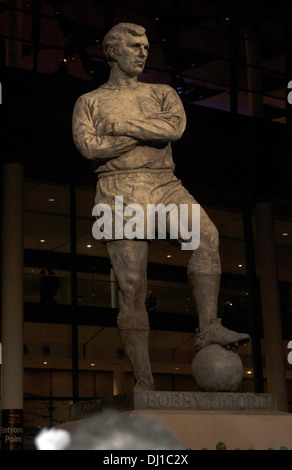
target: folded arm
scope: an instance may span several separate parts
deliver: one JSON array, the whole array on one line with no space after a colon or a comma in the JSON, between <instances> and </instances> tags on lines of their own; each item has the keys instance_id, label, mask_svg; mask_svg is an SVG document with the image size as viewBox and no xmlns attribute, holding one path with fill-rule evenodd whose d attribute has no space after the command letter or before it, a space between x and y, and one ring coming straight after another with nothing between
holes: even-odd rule
<instances>
[{"instance_id":1,"label":"folded arm","mask_svg":"<svg viewBox=\"0 0 292 470\"><path fill-rule=\"evenodd\" d=\"M84 99L81 96L76 102L73 113L72 125L73 139L76 146L80 153L86 158L92 160L100 160L113 158L135 147L138 143L137 139L124 135L117 136L109 135L98 135L98 131L94 128L88 106Z\"/></svg>"},{"instance_id":2,"label":"folded arm","mask_svg":"<svg viewBox=\"0 0 292 470\"><path fill-rule=\"evenodd\" d=\"M126 136L134 138L141 141L150 141L169 142L177 140L181 137L185 129L186 123L186 118L184 109L181 101L176 92L172 88L168 87L164 98L164 102L162 106L162 111L154 113L149 117L142 120L137 119L122 121L116 121L112 123L111 134L115 136Z\"/></svg>"}]
</instances>

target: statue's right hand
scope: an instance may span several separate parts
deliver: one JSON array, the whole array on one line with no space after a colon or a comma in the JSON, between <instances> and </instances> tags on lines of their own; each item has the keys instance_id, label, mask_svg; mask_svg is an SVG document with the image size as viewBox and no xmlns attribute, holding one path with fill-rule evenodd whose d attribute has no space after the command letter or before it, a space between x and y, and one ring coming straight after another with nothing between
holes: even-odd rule
<instances>
[{"instance_id":1,"label":"statue's right hand","mask_svg":"<svg viewBox=\"0 0 292 470\"><path fill-rule=\"evenodd\" d=\"M113 135L113 123L109 121L103 121L97 126L96 130L98 135L100 136Z\"/></svg>"}]
</instances>

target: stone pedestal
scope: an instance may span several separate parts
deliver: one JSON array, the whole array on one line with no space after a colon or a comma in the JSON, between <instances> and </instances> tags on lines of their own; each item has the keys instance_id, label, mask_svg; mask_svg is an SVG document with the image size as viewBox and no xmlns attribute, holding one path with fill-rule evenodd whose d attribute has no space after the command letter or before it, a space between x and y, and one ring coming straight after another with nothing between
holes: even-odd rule
<instances>
[{"instance_id":1,"label":"stone pedestal","mask_svg":"<svg viewBox=\"0 0 292 470\"><path fill-rule=\"evenodd\" d=\"M71 407L70 422L58 426L72 432L82 423L90 419L96 413L105 408L114 408L133 415L143 413L150 415L163 422L168 428L172 430L177 439L185 449L196 450L208 449L215 450L220 447L228 450L243 449L265 450L272 449L279 450L285 448L292 450L291 432L292 424L292 414L277 411L277 406L275 396L270 394L252 393L186 392L156 391L154 392L131 392L104 399L76 404Z\"/></svg>"},{"instance_id":2,"label":"stone pedestal","mask_svg":"<svg viewBox=\"0 0 292 470\"><path fill-rule=\"evenodd\" d=\"M229 450L266 450L270 449L279 450L286 448L292 450L291 433L292 415L288 413L273 411L228 411L186 410L182 411L176 410L142 410L130 411L131 414L146 413L163 422L168 428L172 430L178 441L185 449L196 450L215 450L220 447Z\"/></svg>"},{"instance_id":3,"label":"stone pedestal","mask_svg":"<svg viewBox=\"0 0 292 470\"><path fill-rule=\"evenodd\" d=\"M162 391L137 391L116 395L110 398L104 398L99 400L87 402L81 402L72 406L70 410L70 419L74 420L86 417L105 408L113 408L121 411L144 410L151 410L155 411L160 410L176 410L183 411L198 410L239 411L277 411L277 405L275 396L271 394L257 393L210 392L184 392Z\"/></svg>"}]
</instances>

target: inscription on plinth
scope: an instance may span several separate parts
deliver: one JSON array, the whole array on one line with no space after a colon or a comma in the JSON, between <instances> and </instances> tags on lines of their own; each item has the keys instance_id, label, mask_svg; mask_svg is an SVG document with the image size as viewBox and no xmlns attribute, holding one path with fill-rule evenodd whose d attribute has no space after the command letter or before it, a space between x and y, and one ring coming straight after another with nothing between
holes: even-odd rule
<instances>
[{"instance_id":1,"label":"inscription on plinth","mask_svg":"<svg viewBox=\"0 0 292 470\"><path fill-rule=\"evenodd\" d=\"M253 410L277 410L277 405L275 396L271 394L251 393L207 392L182 392L160 391L132 392L115 396L112 401L112 405L116 406L121 409L141 409L164 410Z\"/></svg>"},{"instance_id":2,"label":"inscription on plinth","mask_svg":"<svg viewBox=\"0 0 292 470\"><path fill-rule=\"evenodd\" d=\"M114 408L121 411L138 410L207 410L230 411L234 410L241 411L277 411L277 403L274 394L256 393L210 392L184 392L162 391L138 391L117 395L112 397L75 404L70 407L70 420L78 419L90 416L106 408Z\"/></svg>"}]
</instances>

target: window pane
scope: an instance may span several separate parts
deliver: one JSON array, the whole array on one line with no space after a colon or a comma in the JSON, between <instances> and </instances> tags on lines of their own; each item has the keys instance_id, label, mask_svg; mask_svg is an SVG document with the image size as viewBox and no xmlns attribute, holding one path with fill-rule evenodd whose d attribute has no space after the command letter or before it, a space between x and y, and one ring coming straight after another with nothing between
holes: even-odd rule
<instances>
[{"instance_id":1,"label":"window pane","mask_svg":"<svg viewBox=\"0 0 292 470\"><path fill-rule=\"evenodd\" d=\"M42 250L58 252L69 252L70 248L70 210L69 189L65 186L52 185L34 182L25 182L25 200L24 204L25 216L25 226L24 245L25 249L36 250Z\"/></svg>"}]
</instances>

